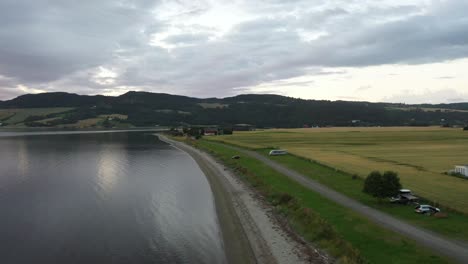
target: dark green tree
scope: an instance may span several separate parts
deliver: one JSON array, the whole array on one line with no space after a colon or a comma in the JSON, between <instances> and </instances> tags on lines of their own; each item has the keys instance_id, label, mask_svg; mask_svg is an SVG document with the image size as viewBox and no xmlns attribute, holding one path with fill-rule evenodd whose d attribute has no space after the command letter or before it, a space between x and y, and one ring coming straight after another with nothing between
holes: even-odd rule
<instances>
[{"instance_id":1,"label":"dark green tree","mask_svg":"<svg viewBox=\"0 0 468 264\"><path fill-rule=\"evenodd\" d=\"M382 177L382 192L384 197L391 197L396 195L402 187L400 180L397 173L393 171L385 171Z\"/></svg>"},{"instance_id":2,"label":"dark green tree","mask_svg":"<svg viewBox=\"0 0 468 264\"><path fill-rule=\"evenodd\" d=\"M392 171L386 171L383 175L378 171L372 171L365 180L363 192L371 195L376 198L381 199L393 196L397 194L402 187L397 173Z\"/></svg>"},{"instance_id":3,"label":"dark green tree","mask_svg":"<svg viewBox=\"0 0 468 264\"><path fill-rule=\"evenodd\" d=\"M384 197L380 197L380 196L382 192L381 188L382 184L382 174L378 171L373 171L367 176L366 180L365 178L363 193L364 192L371 195L375 197L382 198Z\"/></svg>"}]
</instances>

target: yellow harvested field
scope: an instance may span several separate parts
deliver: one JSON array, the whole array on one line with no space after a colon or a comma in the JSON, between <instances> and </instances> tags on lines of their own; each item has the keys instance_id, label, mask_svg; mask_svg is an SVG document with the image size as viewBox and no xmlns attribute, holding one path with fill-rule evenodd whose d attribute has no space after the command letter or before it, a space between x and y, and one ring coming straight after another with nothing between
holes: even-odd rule
<instances>
[{"instance_id":1,"label":"yellow harvested field","mask_svg":"<svg viewBox=\"0 0 468 264\"><path fill-rule=\"evenodd\" d=\"M381 127L363 128L349 127L347 128L280 129L246 132L237 132L233 135L210 137L209 140L216 140L251 148L265 148L276 147L286 149L293 154L318 161L329 166L348 172L366 176L371 170L390 170L397 171L405 188L412 189L416 194L455 209L468 213L468 180L443 174L458 164L468 164L468 132L460 129L433 127Z\"/></svg>"}]
</instances>

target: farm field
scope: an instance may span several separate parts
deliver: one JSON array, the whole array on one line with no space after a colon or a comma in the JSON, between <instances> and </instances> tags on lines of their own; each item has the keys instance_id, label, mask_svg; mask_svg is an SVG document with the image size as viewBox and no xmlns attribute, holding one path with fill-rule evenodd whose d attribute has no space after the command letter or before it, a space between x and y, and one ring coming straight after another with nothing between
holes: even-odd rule
<instances>
[{"instance_id":1,"label":"farm field","mask_svg":"<svg viewBox=\"0 0 468 264\"><path fill-rule=\"evenodd\" d=\"M45 124L62 119L65 113L75 108L61 107L57 107L55 108L34 108L12 109L0 109L0 121L6 126L18 128L22 128L27 127L24 122L29 116L39 116L44 118L36 120L33 122ZM108 125L114 127L121 127L125 128L130 126L127 124L121 124L118 120L127 120L128 116L119 114L105 114L90 118L79 120L75 123L67 124L69 123L54 125L58 128L89 128L102 126L103 123L107 120L109 121ZM50 114L59 114L51 117L46 116Z\"/></svg>"},{"instance_id":2,"label":"farm field","mask_svg":"<svg viewBox=\"0 0 468 264\"><path fill-rule=\"evenodd\" d=\"M411 189L418 195L462 212L468 213L468 180L457 178L443 174L457 164L468 164L468 132L457 129L433 127L416 128L412 127L358 128L347 128L291 129L280 129L245 132L237 132L233 135L211 137L206 139L224 142L254 149L261 149L274 147L287 149L290 153L313 160L337 169L364 177L372 170L392 170L398 172L405 188Z\"/></svg>"},{"instance_id":3,"label":"farm field","mask_svg":"<svg viewBox=\"0 0 468 264\"><path fill-rule=\"evenodd\" d=\"M45 116L49 114L65 112L73 109L74 108L58 107L52 108L33 108L11 109L0 109L0 119L4 120L3 122L8 125L12 125L16 124L21 123L29 116Z\"/></svg>"},{"instance_id":4,"label":"farm field","mask_svg":"<svg viewBox=\"0 0 468 264\"><path fill-rule=\"evenodd\" d=\"M100 115L94 118L84 119L72 124L59 125L58 127L69 128L88 128L102 126L102 123L106 120L111 120L117 118L121 120L125 120L129 117L126 115L114 114L110 114L108 115ZM115 121L112 125L116 126L121 127L118 122L116 124ZM128 127L128 124L127 126L124 127Z\"/></svg>"}]
</instances>

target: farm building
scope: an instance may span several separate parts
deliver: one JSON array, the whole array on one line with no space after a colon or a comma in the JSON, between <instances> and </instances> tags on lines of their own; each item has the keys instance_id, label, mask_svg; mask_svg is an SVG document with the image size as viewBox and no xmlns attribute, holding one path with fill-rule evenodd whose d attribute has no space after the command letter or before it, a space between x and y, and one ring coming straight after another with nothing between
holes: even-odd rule
<instances>
[{"instance_id":1,"label":"farm building","mask_svg":"<svg viewBox=\"0 0 468 264\"><path fill-rule=\"evenodd\" d=\"M211 136L224 135L228 135L232 134L232 128L227 126L211 125L192 125L184 128L184 133L186 133L193 136L200 135Z\"/></svg>"},{"instance_id":2,"label":"farm building","mask_svg":"<svg viewBox=\"0 0 468 264\"><path fill-rule=\"evenodd\" d=\"M222 135L222 129L221 129L217 127L207 127L203 129L204 131L204 135L207 136Z\"/></svg>"},{"instance_id":3,"label":"farm building","mask_svg":"<svg viewBox=\"0 0 468 264\"><path fill-rule=\"evenodd\" d=\"M464 176L468 177L468 165L456 165L455 168L455 173L458 173Z\"/></svg>"}]
</instances>

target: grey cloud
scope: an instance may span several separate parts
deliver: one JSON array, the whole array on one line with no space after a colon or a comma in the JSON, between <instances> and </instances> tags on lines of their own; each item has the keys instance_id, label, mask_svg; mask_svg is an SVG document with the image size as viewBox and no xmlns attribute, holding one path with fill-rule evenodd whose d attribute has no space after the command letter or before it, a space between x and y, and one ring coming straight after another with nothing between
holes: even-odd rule
<instances>
[{"instance_id":1,"label":"grey cloud","mask_svg":"<svg viewBox=\"0 0 468 264\"><path fill-rule=\"evenodd\" d=\"M326 71L320 70L322 71L319 71L313 74L316 75L339 75L346 74L347 72L343 70L330 71Z\"/></svg>"},{"instance_id":2,"label":"grey cloud","mask_svg":"<svg viewBox=\"0 0 468 264\"><path fill-rule=\"evenodd\" d=\"M24 93L21 89L18 88L18 83L15 79L7 77L0 75L0 100L10 99L14 97L18 96Z\"/></svg>"},{"instance_id":3,"label":"grey cloud","mask_svg":"<svg viewBox=\"0 0 468 264\"><path fill-rule=\"evenodd\" d=\"M468 20L458 17L442 16L436 13L434 14L414 16L407 19L374 25L370 25L351 31L334 34L313 42L307 50L306 61L298 61L298 63L305 63L310 62L320 65L336 67L337 66L364 66L397 63L423 63L462 58L468 56Z\"/></svg>"},{"instance_id":4,"label":"grey cloud","mask_svg":"<svg viewBox=\"0 0 468 264\"><path fill-rule=\"evenodd\" d=\"M468 27L464 19L447 17L446 21L453 28L448 33L446 26L439 24L442 17L451 12L439 14L433 9L430 14L414 16L390 22L366 25L347 32L339 32L332 30L333 34L309 43L302 42L294 30L300 22L287 16L280 18L261 18L243 23L237 26L220 41L192 47L178 49L173 52L178 56L165 62L165 70L155 64L153 69L159 77L158 81L171 79L170 83L164 83L184 93L199 95L213 93L217 95L230 94L232 87L242 87L275 80L299 76L309 72L307 68L324 66L331 67L379 65L393 63L421 63L452 59L467 56L468 46L453 47L458 43L463 43ZM394 13L401 13L405 10L415 10L414 6L406 6L401 8L396 7ZM350 16L346 12L334 11L329 14L335 17L339 15ZM140 72L139 78L150 75ZM350 22L358 19L352 16Z\"/></svg>"},{"instance_id":5,"label":"grey cloud","mask_svg":"<svg viewBox=\"0 0 468 264\"><path fill-rule=\"evenodd\" d=\"M18 96L24 94L24 92L20 90L16 89L7 88L3 87L0 86L0 100L5 100L13 98Z\"/></svg>"},{"instance_id":6,"label":"grey cloud","mask_svg":"<svg viewBox=\"0 0 468 264\"><path fill-rule=\"evenodd\" d=\"M16 85L16 81L10 78L6 78L6 77L0 75L0 87L11 88L15 86Z\"/></svg>"},{"instance_id":7,"label":"grey cloud","mask_svg":"<svg viewBox=\"0 0 468 264\"><path fill-rule=\"evenodd\" d=\"M187 34L183 34L173 35L166 38L163 41L167 43L176 44L192 44L190 45L197 44L202 44L202 43L207 41L211 35L211 34L202 33L200 34L196 34L191 33Z\"/></svg>"},{"instance_id":8,"label":"grey cloud","mask_svg":"<svg viewBox=\"0 0 468 264\"><path fill-rule=\"evenodd\" d=\"M461 93L454 89L447 89L435 91L427 89L420 93L415 93L408 90L404 91L403 93L395 94L391 96L385 97L384 96L381 101L392 102L418 103L424 102L427 103L445 103L464 102L468 101L468 93Z\"/></svg>"},{"instance_id":9,"label":"grey cloud","mask_svg":"<svg viewBox=\"0 0 468 264\"><path fill-rule=\"evenodd\" d=\"M274 82L270 84L269 83L269 87L281 87L286 85L290 86L294 86L309 87L315 83L316 82L312 80L308 80L306 81L297 81L279 82Z\"/></svg>"},{"instance_id":10,"label":"grey cloud","mask_svg":"<svg viewBox=\"0 0 468 264\"><path fill-rule=\"evenodd\" d=\"M126 45L125 41L138 34L140 28L149 14L146 10L155 1L74 1L70 2L56 1L52 2L43 0L36 1L14 0L5 0L0 2L0 22L3 26L0 30L0 73L17 78L21 81L30 83L51 81L73 72L97 66L112 58L113 52L119 46Z\"/></svg>"},{"instance_id":11,"label":"grey cloud","mask_svg":"<svg viewBox=\"0 0 468 264\"><path fill-rule=\"evenodd\" d=\"M139 89L204 96L225 96L254 85L308 74L317 75L327 74L321 67L355 67L386 64L412 64L434 62L468 57L468 21L465 14L468 4L463 1L434 1L424 6L406 5L383 7L375 3L371 5L358 1L312 1L298 0L292 1L266 0L248 4L244 8L256 14L255 18L237 25L219 39L208 41L214 30L206 26L192 25L193 32L181 25L182 33L169 36L162 41L172 44L185 44L168 52L161 48L148 45L152 34L163 32L181 20L198 15L209 8L208 3L191 4L190 8L172 18L159 19L158 10L151 12L157 2L148 0L132 1L50 1L2 0L0 4L0 23L7 26L0 27L0 74L10 77L15 82L8 85L25 84L44 90L64 90L97 93L117 87L131 87ZM120 72L114 84L97 84L91 80L93 70L101 65L116 69ZM298 35L299 30L326 33L316 39L306 42ZM331 70L328 74L337 74L341 72ZM0 97L7 93L0 89Z\"/></svg>"}]
</instances>

